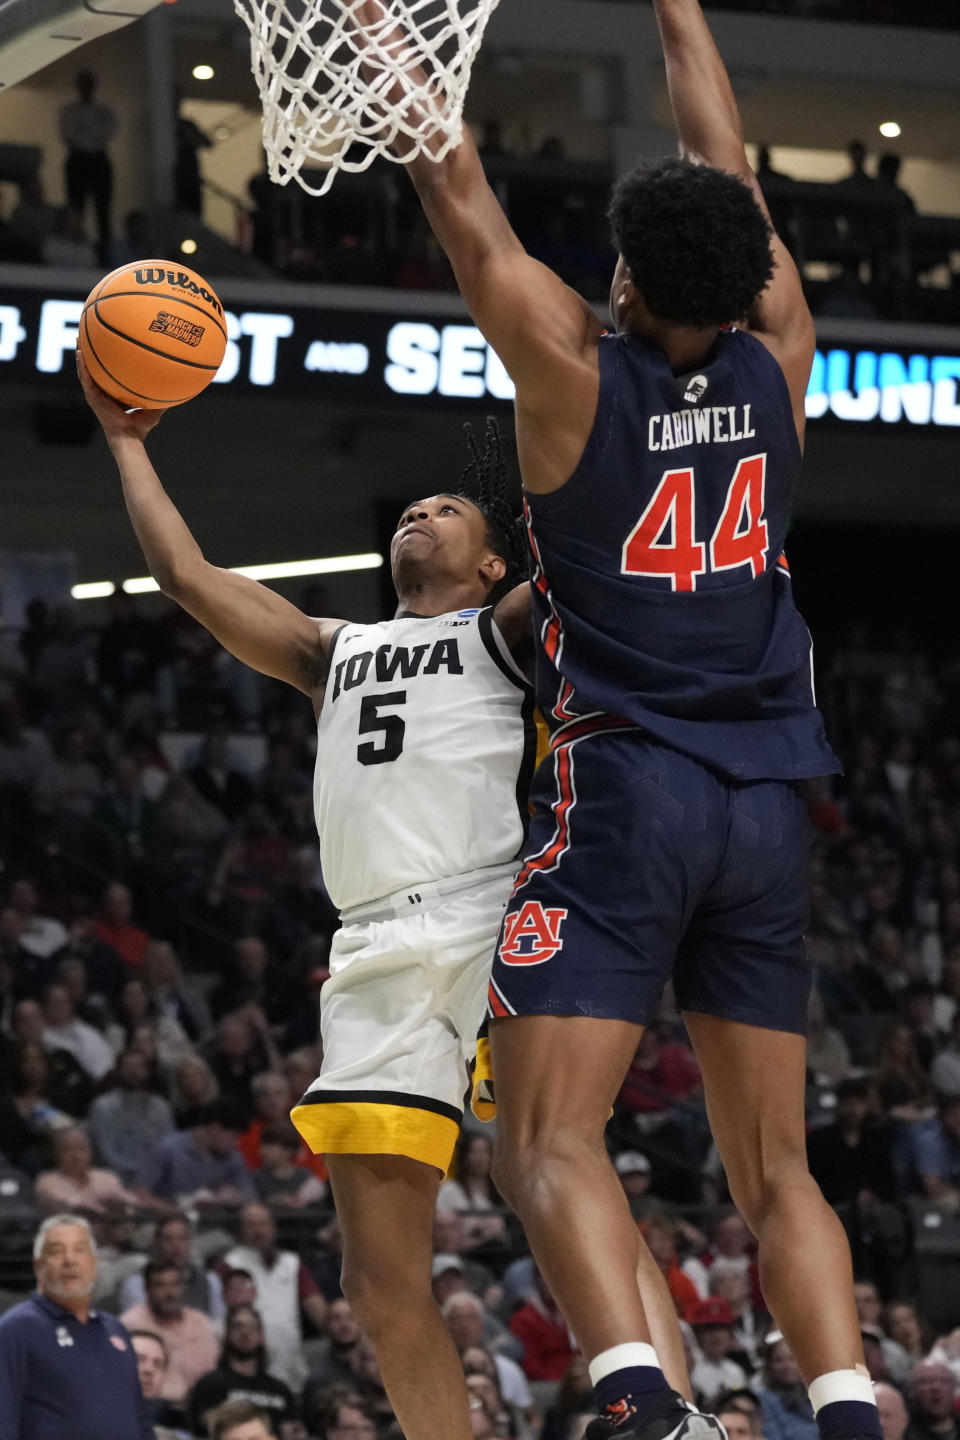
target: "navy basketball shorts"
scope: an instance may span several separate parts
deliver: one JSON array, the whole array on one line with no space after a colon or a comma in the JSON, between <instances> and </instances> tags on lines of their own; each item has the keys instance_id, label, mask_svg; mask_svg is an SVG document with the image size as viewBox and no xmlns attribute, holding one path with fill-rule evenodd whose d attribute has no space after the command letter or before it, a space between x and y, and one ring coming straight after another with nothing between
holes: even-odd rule
<instances>
[{"instance_id":1,"label":"navy basketball shorts","mask_svg":"<svg viewBox=\"0 0 960 1440\"><path fill-rule=\"evenodd\" d=\"M665 982L672 978L679 1008L775 1030L805 1034L810 975L803 939L808 913L809 823L805 804L791 784L774 780L737 785L636 730L589 734L553 749L537 771L531 796L534 808L526 860L519 873L500 932L488 996L488 1015L541 1014L614 1018L645 1025L655 1014Z\"/></svg>"}]
</instances>

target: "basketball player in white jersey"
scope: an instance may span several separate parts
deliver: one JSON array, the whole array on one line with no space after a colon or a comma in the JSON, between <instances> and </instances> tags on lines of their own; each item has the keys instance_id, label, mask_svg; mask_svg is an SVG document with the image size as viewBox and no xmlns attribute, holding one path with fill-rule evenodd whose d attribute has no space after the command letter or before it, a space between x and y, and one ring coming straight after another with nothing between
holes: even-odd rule
<instances>
[{"instance_id":1,"label":"basketball player in white jersey","mask_svg":"<svg viewBox=\"0 0 960 1440\"><path fill-rule=\"evenodd\" d=\"M313 1151L325 1154L344 1238L342 1286L375 1347L385 1386L407 1440L472 1440L468 1396L457 1354L431 1292L432 1226L438 1188L452 1158L476 1035L482 1021L493 950L524 840L527 787L534 759L531 689L520 668L532 647L529 584L511 586L511 572L522 573L522 551L504 496L506 480L495 426L488 429L486 451L473 447L478 502L444 492L406 506L390 547L399 604L395 619L370 626L308 617L266 586L208 563L146 456L144 441L163 411L126 412L94 385L78 354L81 383L119 468L127 510L151 572L164 592L200 621L237 659L309 695L318 719L316 813L325 881L343 919L331 951L331 977L322 991L323 1062L320 1075L292 1113ZM640 1276L646 1305L665 1337L677 1335L672 1302L654 1266ZM685 1380L681 1350L663 1339L679 1385Z\"/></svg>"}]
</instances>

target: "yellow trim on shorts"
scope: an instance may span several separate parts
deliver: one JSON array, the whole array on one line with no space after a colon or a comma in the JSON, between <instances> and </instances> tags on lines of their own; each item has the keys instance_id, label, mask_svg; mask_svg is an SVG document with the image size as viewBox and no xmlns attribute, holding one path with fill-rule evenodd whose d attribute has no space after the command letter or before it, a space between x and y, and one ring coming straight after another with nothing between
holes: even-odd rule
<instances>
[{"instance_id":1,"label":"yellow trim on shorts","mask_svg":"<svg viewBox=\"0 0 960 1440\"><path fill-rule=\"evenodd\" d=\"M459 1133L458 1124L448 1117L414 1107L368 1102L337 1101L296 1106L291 1113L293 1123L312 1151L318 1154L399 1154L435 1167L446 1175L451 1164Z\"/></svg>"},{"instance_id":2,"label":"yellow trim on shorts","mask_svg":"<svg viewBox=\"0 0 960 1440\"><path fill-rule=\"evenodd\" d=\"M489 1039L484 1034L477 1039L476 1056L472 1078L471 1109L476 1118L486 1123L496 1118L497 1110L493 1087L493 1073Z\"/></svg>"}]
</instances>

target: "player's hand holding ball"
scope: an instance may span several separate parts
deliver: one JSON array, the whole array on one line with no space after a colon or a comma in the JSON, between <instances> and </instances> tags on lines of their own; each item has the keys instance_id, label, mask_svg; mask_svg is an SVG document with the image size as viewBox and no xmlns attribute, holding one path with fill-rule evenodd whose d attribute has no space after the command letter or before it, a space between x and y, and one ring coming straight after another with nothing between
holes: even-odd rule
<instances>
[{"instance_id":1,"label":"player's hand holding ball","mask_svg":"<svg viewBox=\"0 0 960 1440\"><path fill-rule=\"evenodd\" d=\"M128 413L121 404L105 393L93 380L82 353L78 346L76 357L78 375L87 401L102 426L108 445L112 445L117 439L130 438L143 442L146 436L159 422L165 413L163 409L135 410Z\"/></svg>"}]
</instances>

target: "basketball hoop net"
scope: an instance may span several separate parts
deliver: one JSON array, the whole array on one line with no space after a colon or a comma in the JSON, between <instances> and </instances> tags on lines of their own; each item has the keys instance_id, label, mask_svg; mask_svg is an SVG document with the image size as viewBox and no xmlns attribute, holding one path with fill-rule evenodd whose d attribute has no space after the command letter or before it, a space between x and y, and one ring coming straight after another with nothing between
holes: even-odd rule
<instances>
[{"instance_id":1,"label":"basketball hoop net","mask_svg":"<svg viewBox=\"0 0 960 1440\"><path fill-rule=\"evenodd\" d=\"M471 71L489 17L499 0L234 0L235 9L250 30L252 67L263 106L263 140L271 180L284 186L294 179L311 195L325 194L338 171L362 172L379 156L404 164L422 152L439 161L462 137L462 110ZM314 185L302 172L312 166L326 170L322 185Z\"/></svg>"}]
</instances>

